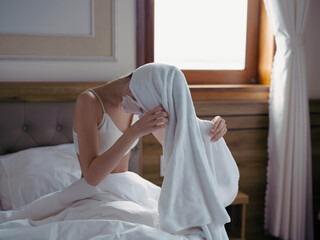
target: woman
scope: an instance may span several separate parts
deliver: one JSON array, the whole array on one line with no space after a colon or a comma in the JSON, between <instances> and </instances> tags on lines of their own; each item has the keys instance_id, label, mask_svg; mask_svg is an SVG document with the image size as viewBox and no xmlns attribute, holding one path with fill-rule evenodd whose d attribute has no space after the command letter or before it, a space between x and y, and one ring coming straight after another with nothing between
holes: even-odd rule
<instances>
[{"instance_id":1,"label":"woman","mask_svg":"<svg viewBox=\"0 0 320 240\"><path fill-rule=\"evenodd\" d=\"M169 121L168 115L161 106L159 106L144 114L137 109L137 113L141 115L139 120L138 115L133 115L125 112L123 108L123 104L130 108L130 103L134 105L134 97L129 88L129 85L132 74L123 77L92 89L87 90L79 95L76 102L73 122L74 132L74 141L77 154L82 172L82 177L84 177L88 184L95 186L99 184L108 174L128 171L129 153L131 148L137 144L139 138L150 133L152 133L161 144L165 124ZM210 133L212 141L217 141L227 132L225 120L218 116L211 121L214 123Z\"/></svg>"}]
</instances>

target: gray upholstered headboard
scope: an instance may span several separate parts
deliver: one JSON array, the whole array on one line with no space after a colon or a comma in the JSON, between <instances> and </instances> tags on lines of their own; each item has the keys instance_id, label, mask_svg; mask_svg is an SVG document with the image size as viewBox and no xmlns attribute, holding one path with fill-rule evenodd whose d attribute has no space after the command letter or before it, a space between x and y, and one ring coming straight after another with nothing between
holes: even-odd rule
<instances>
[{"instance_id":1,"label":"gray upholstered headboard","mask_svg":"<svg viewBox=\"0 0 320 240\"><path fill-rule=\"evenodd\" d=\"M26 102L28 103L18 102L11 103L5 102L0 102L0 155L15 152L29 148L43 146L49 146L73 142L72 131L72 126L74 107L75 102ZM139 173L139 165L138 146L132 150L129 170Z\"/></svg>"},{"instance_id":2,"label":"gray upholstered headboard","mask_svg":"<svg viewBox=\"0 0 320 240\"><path fill-rule=\"evenodd\" d=\"M0 103L0 155L3 154L14 152L32 147L56 145L66 143L73 143L72 130L72 122L74 107L74 102L40 102L38 103Z\"/></svg>"}]
</instances>

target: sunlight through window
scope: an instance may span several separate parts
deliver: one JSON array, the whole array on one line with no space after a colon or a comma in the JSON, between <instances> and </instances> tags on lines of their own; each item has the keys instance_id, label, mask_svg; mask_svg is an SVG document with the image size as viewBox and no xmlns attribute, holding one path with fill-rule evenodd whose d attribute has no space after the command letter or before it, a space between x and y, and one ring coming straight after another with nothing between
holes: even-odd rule
<instances>
[{"instance_id":1,"label":"sunlight through window","mask_svg":"<svg viewBox=\"0 0 320 240\"><path fill-rule=\"evenodd\" d=\"M210 70L239 70L244 69L245 65L247 15L247 0L155 0L155 14L154 19L155 23L154 38L154 61L164 63L175 65L181 69Z\"/></svg>"}]
</instances>

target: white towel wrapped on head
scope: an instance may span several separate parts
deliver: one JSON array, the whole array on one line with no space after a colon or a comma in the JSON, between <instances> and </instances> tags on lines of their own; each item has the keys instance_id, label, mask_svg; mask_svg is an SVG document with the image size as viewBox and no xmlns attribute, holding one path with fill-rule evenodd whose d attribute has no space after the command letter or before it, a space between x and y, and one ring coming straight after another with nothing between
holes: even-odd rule
<instances>
[{"instance_id":1,"label":"white towel wrapped on head","mask_svg":"<svg viewBox=\"0 0 320 240\"><path fill-rule=\"evenodd\" d=\"M169 121L165 128L163 143L163 157L167 167L159 201L160 224L162 229L171 233L176 233L192 227L201 226L207 240L214 239L228 239L223 225L231 220L224 207L232 203L238 191L239 172L236 164L223 138L214 143L210 141L210 130L213 122L201 120L197 118L189 90L183 73L174 66L151 63L143 66L134 71L130 83L130 89L137 100L142 109L147 112L161 104L169 116Z\"/></svg>"}]
</instances>

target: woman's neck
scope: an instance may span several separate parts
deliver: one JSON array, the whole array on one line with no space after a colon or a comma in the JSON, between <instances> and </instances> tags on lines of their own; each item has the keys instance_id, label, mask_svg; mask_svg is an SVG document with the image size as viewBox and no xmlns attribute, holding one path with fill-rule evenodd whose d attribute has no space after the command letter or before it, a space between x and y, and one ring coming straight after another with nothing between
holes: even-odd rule
<instances>
[{"instance_id":1,"label":"woman's neck","mask_svg":"<svg viewBox=\"0 0 320 240\"><path fill-rule=\"evenodd\" d=\"M130 78L126 77L125 77L110 82L105 85L104 85L103 89L104 95L105 96L107 101L114 106L120 106L122 102L122 98L123 96L128 94L129 92L129 86Z\"/></svg>"}]
</instances>

